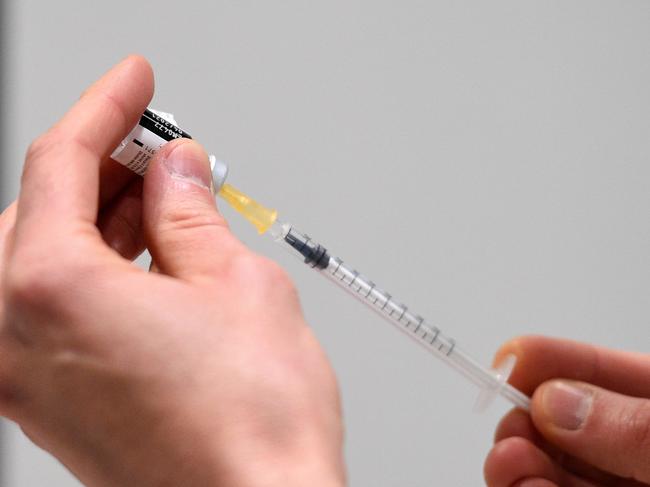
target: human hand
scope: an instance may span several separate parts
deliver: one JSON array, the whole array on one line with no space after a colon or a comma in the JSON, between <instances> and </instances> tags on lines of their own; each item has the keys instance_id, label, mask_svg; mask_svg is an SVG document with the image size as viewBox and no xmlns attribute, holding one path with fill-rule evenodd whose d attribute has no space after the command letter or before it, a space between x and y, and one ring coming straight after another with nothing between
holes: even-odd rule
<instances>
[{"instance_id":1,"label":"human hand","mask_svg":"<svg viewBox=\"0 0 650 487\"><path fill-rule=\"evenodd\" d=\"M184 139L164 145L151 164L142 186L124 169L107 159L111 151L135 124L153 95L153 76L144 59L131 56L98 81L56 125L33 143L27 154L19 199L0 218L0 292L0 413L18 423L36 443L53 454L88 486L258 486L293 485L336 486L344 484L341 419L336 381L330 365L303 318L296 292L287 275L275 264L250 252L231 234L215 206L207 157L198 144ZM145 241L156 263L157 273L147 273L130 263Z\"/></svg>"},{"instance_id":2,"label":"human hand","mask_svg":"<svg viewBox=\"0 0 650 487\"><path fill-rule=\"evenodd\" d=\"M495 444L485 462L485 478L489 487L582 487L607 486L628 487L650 485L650 357L642 354L609 350L576 342L539 337L524 337L507 342L497 354L496 363L512 352L519 358L509 382L532 397L531 415L515 409L503 418L496 431Z\"/></svg>"}]
</instances>

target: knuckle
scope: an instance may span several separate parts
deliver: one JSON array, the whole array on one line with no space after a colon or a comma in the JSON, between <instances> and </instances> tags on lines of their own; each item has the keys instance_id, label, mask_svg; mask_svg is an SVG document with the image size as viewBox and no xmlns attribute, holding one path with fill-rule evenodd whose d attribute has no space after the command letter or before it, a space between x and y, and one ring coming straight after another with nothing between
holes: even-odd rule
<instances>
[{"instance_id":1,"label":"knuckle","mask_svg":"<svg viewBox=\"0 0 650 487\"><path fill-rule=\"evenodd\" d=\"M41 164L46 158L56 154L60 154L67 146L60 133L54 128L36 138L29 146L26 153L22 176L22 183L29 179L35 167Z\"/></svg>"},{"instance_id":2,"label":"knuckle","mask_svg":"<svg viewBox=\"0 0 650 487\"><path fill-rule=\"evenodd\" d=\"M8 272L6 280L6 291L7 301L10 306L21 308L39 308L48 303L54 297L57 287L54 283L57 275L45 266L32 264L27 266L21 266L21 268Z\"/></svg>"},{"instance_id":3,"label":"knuckle","mask_svg":"<svg viewBox=\"0 0 650 487\"><path fill-rule=\"evenodd\" d=\"M128 118L127 114L128 110L124 103L117 98L109 91L99 91L98 96L106 117L110 120L117 126L122 127L123 131L129 130L128 123ZM89 91L86 96L91 93Z\"/></svg>"},{"instance_id":4,"label":"knuckle","mask_svg":"<svg viewBox=\"0 0 650 487\"><path fill-rule=\"evenodd\" d=\"M8 305L18 309L26 309L30 308L41 309L46 308L60 301L62 296L70 293L75 283L80 282L79 268L82 264L78 258L68 252L53 252L49 255L43 255L42 250L39 246L26 246L14 255L6 272L5 290Z\"/></svg>"},{"instance_id":5,"label":"knuckle","mask_svg":"<svg viewBox=\"0 0 650 487\"><path fill-rule=\"evenodd\" d=\"M44 154L48 153L51 149L57 145L57 140L55 136L53 136L51 130L35 138L29 146L27 150L26 157L27 162L35 160L41 158Z\"/></svg>"},{"instance_id":6,"label":"knuckle","mask_svg":"<svg viewBox=\"0 0 650 487\"><path fill-rule=\"evenodd\" d=\"M230 271L235 275L235 279L239 280L246 287L256 289L264 295L270 294L294 297L297 299L297 291L291 279L286 271L279 265L275 262L269 259L250 252L245 252L239 256L234 260Z\"/></svg>"},{"instance_id":7,"label":"knuckle","mask_svg":"<svg viewBox=\"0 0 650 487\"><path fill-rule=\"evenodd\" d=\"M259 270L258 275L260 275L264 283L269 287L285 294L295 294L295 287L287 272L277 263L269 259L262 257L258 257L259 260L258 265Z\"/></svg>"},{"instance_id":8,"label":"knuckle","mask_svg":"<svg viewBox=\"0 0 650 487\"><path fill-rule=\"evenodd\" d=\"M164 232L191 231L198 231L205 230L212 231L216 230L220 231L228 228L226 221L214 209L210 208L197 207L196 202L187 201L179 204L171 211L164 214L161 223L161 230Z\"/></svg>"}]
</instances>

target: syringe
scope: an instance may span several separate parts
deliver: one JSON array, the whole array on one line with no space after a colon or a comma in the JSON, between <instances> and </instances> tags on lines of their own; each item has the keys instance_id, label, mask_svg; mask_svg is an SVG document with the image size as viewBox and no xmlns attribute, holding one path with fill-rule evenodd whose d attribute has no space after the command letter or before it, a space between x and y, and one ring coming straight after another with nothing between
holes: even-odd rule
<instances>
[{"instance_id":1,"label":"syringe","mask_svg":"<svg viewBox=\"0 0 650 487\"><path fill-rule=\"evenodd\" d=\"M263 206L229 184L224 184L218 194L226 200L233 208L255 226L260 234L266 234L338 286L356 298L418 343L478 386L482 390L476 405L476 409L483 410L499 394L521 409L529 410L530 400L527 396L506 382L515 362L515 356L510 356L503 361L499 369L491 370L482 366L459 348L454 340L444 335L438 327L430 325L419 315L410 310L361 274L347 265L339 258L331 255L324 247L293 227L290 223L279 221L277 211Z\"/></svg>"}]
</instances>

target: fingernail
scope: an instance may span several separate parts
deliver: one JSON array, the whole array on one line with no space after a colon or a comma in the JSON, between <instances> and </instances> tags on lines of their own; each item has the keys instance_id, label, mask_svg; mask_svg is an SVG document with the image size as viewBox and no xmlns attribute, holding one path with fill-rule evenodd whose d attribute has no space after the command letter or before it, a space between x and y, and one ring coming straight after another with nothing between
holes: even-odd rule
<instances>
[{"instance_id":1,"label":"fingernail","mask_svg":"<svg viewBox=\"0 0 650 487\"><path fill-rule=\"evenodd\" d=\"M162 161L172 178L182 181L188 182L204 188L210 190L212 186L212 178L210 166L207 156L203 150L197 145L190 142L186 142L176 146L172 150Z\"/></svg>"},{"instance_id":2,"label":"fingernail","mask_svg":"<svg viewBox=\"0 0 650 487\"><path fill-rule=\"evenodd\" d=\"M556 381L546 386L544 390L542 400L543 409L547 416L556 427L571 431L579 429L583 424L586 419L592 403L592 395L590 391L561 381Z\"/></svg>"}]
</instances>

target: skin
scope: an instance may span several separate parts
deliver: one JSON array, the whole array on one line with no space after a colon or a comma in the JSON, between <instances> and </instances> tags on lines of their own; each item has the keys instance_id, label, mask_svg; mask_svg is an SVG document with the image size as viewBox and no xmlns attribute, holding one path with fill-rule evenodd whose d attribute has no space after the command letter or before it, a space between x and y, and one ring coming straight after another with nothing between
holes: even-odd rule
<instances>
[{"instance_id":1,"label":"skin","mask_svg":"<svg viewBox=\"0 0 650 487\"><path fill-rule=\"evenodd\" d=\"M587 487L604 486L633 487L650 485L650 356L634 353L611 350L570 341L534 336L515 339L505 344L498 353L495 362L512 352L519 358L510 380L512 384L532 397L531 415L515 409L504 417L496 430L495 443L485 462L485 479L489 487ZM578 408L583 414L583 421L575 421L575 416L570 416L571 421L568 428L554 420L553 406L563 406L563 411L568 411L567 404L555 402L553 392L567 388L582 391L588 399L586 408Z\"/></svg>"},{"instance_id":2,"label":"skin","mask_svg":"<svg viewBox=\"0 0 650 487\"><path fill-rule=\"evenodd\" d=\"M0 215L0 414L18 423L34 442L54 455L88 486L281 486L339 486L345 483L342 455L342 427L337 384L329 362L305 322L296 292L285 272L270 261L252 253L232 235L216 207L208 185L209 169L206 153L194 141L173 141L159 151L143 181L107 157L134 124L153 96L153 74L145 59L132 55L96 82L58 123L33 143L27 152L19 199ZM145 272L130 263L147 245L155 261L155 272Z\"/></svg>"}]
</instances>

